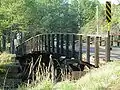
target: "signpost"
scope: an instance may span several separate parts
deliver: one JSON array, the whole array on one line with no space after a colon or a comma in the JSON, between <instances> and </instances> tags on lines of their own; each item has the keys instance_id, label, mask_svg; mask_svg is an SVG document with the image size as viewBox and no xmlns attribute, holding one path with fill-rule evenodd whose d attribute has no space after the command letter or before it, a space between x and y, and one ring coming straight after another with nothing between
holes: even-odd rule
<instances>
[{"instance_id":1,"label":"signpost","mask_svg":"<svg viewBox=\"0 0 120 90\"><path fill-rule=\"evenodd\" d=\"M107 31L106 44L106 60L107 62L110 61L110 29L111 15L111 1L106 1L106 14L107 26L108 26Z\"/></svg>"}]
</instances>

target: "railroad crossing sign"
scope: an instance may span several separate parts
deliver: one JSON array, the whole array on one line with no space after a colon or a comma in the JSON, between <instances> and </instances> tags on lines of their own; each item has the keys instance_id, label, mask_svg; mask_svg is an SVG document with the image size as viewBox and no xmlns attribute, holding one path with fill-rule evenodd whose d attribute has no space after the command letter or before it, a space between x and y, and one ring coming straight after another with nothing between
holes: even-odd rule
<instances>
[{"instance_id":1,"label":"railroad crossing sign","mask_svg":"<svg viewBox=\"0 0 120 90\"><path fill-rule=\"evenodd\" d=\"M108 23L111 22L111 1L106 1L106 18Z\"/></svg>"}]
</instances>

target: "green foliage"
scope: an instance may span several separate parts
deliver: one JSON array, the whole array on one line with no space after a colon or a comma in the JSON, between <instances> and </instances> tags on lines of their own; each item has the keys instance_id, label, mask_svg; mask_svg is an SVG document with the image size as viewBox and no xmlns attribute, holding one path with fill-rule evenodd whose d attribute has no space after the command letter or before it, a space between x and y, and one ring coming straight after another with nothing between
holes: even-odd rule
<instances>
[{"instance_id":1,"label":"green foliage","mask_svg":"<svg viewBox=\"0 0 120 90\"><path fill-rule=\"evenodd\" d=\"M95 13L95 9L96 3L95 1L83 0L71 0L71 3L67 1L63 0L1 0L0 13L0 30L5 30L3 29L10 27L15 25L13 24L18 24L20 29L25 30L29 33L30 36L33 36L39 33L55 32L59 32L63 33L65 32L72 33L76 33L87 23L94 17ZM13 27L8 29L12 29L13 31Z\"/></svg>"},{"instance_id":2,"label":"green foliage","mask_svg":"<svg viewBox=\"0 0 120 90\"><path fill-rule=\"evenodd\" d=\"M16 23L19 24L25 23L24 22L24 6L23 8L24 1L22 0L1 0L0 13L0 30L3 30L8 27Z\"/></svg>"},{"instance_id":3,"label":"green foliage","mask_svg":"<svg viewBox=\"0 0 120 90\"><path fill-rule=\"evenodd\" d=\"M113 33L119 33L120 29L120 16L119 18L120 14L120 10L118 9L120 9L120 5L114 5L113 3L112 8L112 15L111 28L110 32ZM99 8L99 17L98 15L99 19L98 21L99 29L99 34L105 33L104 34L107 32L107 25L105 13L105 5L100 5ZM81 31L79 31L80 33L89 34L96 34L97 28L97 22L96 17L92 19L91 20L91 21L87 23L87 24L82 27Z\"/></svg>"}]
</instances>

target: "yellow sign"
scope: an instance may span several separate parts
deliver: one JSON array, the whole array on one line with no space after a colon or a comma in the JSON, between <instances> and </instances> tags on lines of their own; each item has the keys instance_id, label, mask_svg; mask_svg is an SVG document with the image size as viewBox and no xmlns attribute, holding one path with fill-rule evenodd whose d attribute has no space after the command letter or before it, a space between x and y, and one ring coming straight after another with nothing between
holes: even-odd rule
<instances>
[{"instance_id":1,"label":"yellow sign","mask_svg":"<svg viewBox=\"0 0 120 90\"><path fill-rule=\"evenodd\" d=\"M111 22L111 1L106 1L106 18L108 23Z\"/></svg>"}]
</instances>

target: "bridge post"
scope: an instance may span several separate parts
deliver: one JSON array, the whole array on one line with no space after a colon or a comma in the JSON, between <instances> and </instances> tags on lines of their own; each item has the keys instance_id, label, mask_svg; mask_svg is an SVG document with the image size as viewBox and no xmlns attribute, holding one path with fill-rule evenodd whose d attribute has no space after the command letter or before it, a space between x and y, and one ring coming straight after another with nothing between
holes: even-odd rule
<instances>
[{"instance_id":1,"label":"bridge post","mask_svg":"<svg viewBox=\"0 0 120 90\"><path fill-rule=\"evenodd\" d=\"M81 63L82 60L82 35L79 35L79 57Z\"/></svg>"},{"instance_id":2,"label":"bridge post","mask_svg":"<svg viewBox=\"0 0 120 90\"><path fill-rule=\"evenodd\" d=\"M0 53L2 50L1 43L1 39L0 42Z\"/></svg>"},{"instance_id":3,"label":"bridge post","mask_svg":"<svg viewBox=\"0 0 120 90\"><path fill-rule=\"evenodd\" d=\"M120 41L119 43L120 37L120 35L118 35L117 44L118 48L120 45Z\"/></svg>"},{"instance_id":4,"label":"bridge post","mask_svg":"<svg viewBox=\"0 0 120 90\"><path fill-rule=\"evenodd\" d=\"M38 40L39 40L38 43L39 47L38 45L38 50L41 51L43 50L41 50L42 46L42 40L41 42L42 38L42 35L39 35Z\"/></svg>"},{"instance_id":5,"label":"bridge post","mask_svg":"<svg viewBox=\"0 0 120 90\"><path fill-rule=\"evenodd\" d=\"M113 35L111 35L111 46L113 46Z\"/></svg>"},{"instance_id":6,"label":"bridge post","mask_svg":"<svg viewBox=\"0 0 120 90\"><path fill-rule=\"evenodd\" d=\"M75 57L75 54L74 56L75 52L75 35L73 33L72 38L72 57Z\"/></svg>"},{"instance_id":7,"label":"bridge post","mask_svg":"<svg viewBox=\"0 0 120 90\"><path fill-rule=\"evenodd\" d=\"M41 44L42 48L41 46L42 51L41 49L42 52L44 49L44 35L41 35L42 42L41 40L42 46Z\"/></svg>"},{"instance_id":8,"label":"bridge post","mask_svg":"<svg viewBox=\"0 0 120 90\"><path fill-rule=\"evenodd\" d=\"M75 52L75 35L73 33L72 38L72 57L76 57L74 56Z\"/></svg>"},{"instance_id":9,"label":"bridge post","mask_svg":"<svg viewBox=\"0 0 120 90\"><path fill-rule=\"evenodd\" d=\"M3 32L2 39L2 46L4 52L6 49L6 33Z\"/></svg>"},{"instance_id":10,"label":"bridge post","mask_svg":"<svg viewBox=\"0 0 120 90\"><path fill-rule=\"evenodd\" d=\"M45 51L47 51L47 35L45 33L44 37L45 47Z\"/></svg>"},{"instance_id":11,"label":"bridge post","mask_svg":"<svg viewBox=\"0 0 120 90\"><path fill-rule=\"evenodd\" d=\"M102 46L102 37L100 37L100 41L98 42L100 42L100 46Z\"/></svg>"},{"instance_id":12,"label":"bridge post","mask_svg":"<svg viewBox=\"0 0 120 90\"><path fill-rule=\"evenodd\" d=\"M59 46L59 35L58 33L56 37L57 43L57 53L61 53L60 52L59 49L60 51Z\"/></svg>"},{"instance_id":13,"label":"bridge post","mask_svg":"<svg viewBox=\"0 0 120 90\"><path fill-rule=\"evenodd\" d=\"M60 50L61 52L59 53L63 54L64 53L63 50L63 45L64 43L63 38L64 34L61 34L61 45L60 49L62 50Z\"/></svg>"},{"instance_id":14,"label":"bridge post","mask_svg":"<svg viewBox=\"0 0 120 90\"><path fill-rule=\"evenodd\" d=\"M47 48L48 52L51 52L50 45L51 38L49 37L52 35L48 34L47 37L47 42L48 48L47 46L48 50Z\"/></svg>"},{"instance_id":15,"label":"bridge post","mask_svg":"<svg viewBox=\"0 0 120 90\"><path fill-rule=\"evenodd\" d=\"M99 67L99 37L96 36L95 39L95 66L98 67Z\"/></svg>"},{"instance_id":16,"label":"bridge post","mask_svg":"<svg viewBox=\"0 0 120 90\"><path fill-rule=\"evenodd\" d=\"M87 36L87 40L86 45L87 43L87 48L86 52L87 58L86 58L88 63L90 63L90 36Z\"/></svg>"},{"instance_id":17,"label":"bridge post","mask_svg":"<svg viewBox=\"0 0 120 90\"><path fill-rule=\"evenodd\" d=\"M66 34L66 56L69 57L69 34Z\"/></svg>"},{"instance_id":18,"label":"bridge post","mask_svg":"<svg viewBox=\"0 0 120 90\"><path fill-rule=\"evenodd\" d=\"M14 32L11 32L10 37L11 37L10 44L10 50L13 55L15 50L14 39L14 34L15 36Z\"/></svg>"},{"instance_id":19,"label":"bridge post","mask_svg":"<svg viewBox=\"0 0 120 90\"><path fill-rule=\"evenodd\" d=\"M52 52L56 51L55 50L54 40L55 38L55 34L52 34Z\"/></svg>"}]
</instances>

